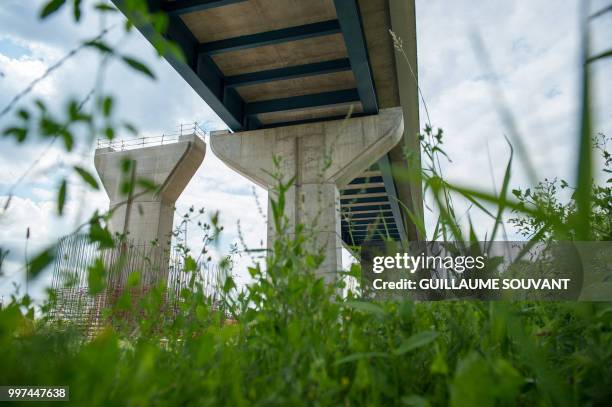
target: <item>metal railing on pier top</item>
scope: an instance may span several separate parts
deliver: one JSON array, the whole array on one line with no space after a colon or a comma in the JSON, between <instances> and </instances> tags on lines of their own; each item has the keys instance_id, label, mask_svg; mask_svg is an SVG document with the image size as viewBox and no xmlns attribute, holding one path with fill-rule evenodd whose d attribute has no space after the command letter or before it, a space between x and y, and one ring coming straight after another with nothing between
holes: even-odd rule
<instances>
[{"instance_id":1,"label":"metal railing on pier top","mask_svg":"<svg viewBox=\"0 0 612 407\"><path fill-rule=\"evenodd\" d=\"M193 123L189 124L182 124L176 127L174 131L168 133L164 132L161 136L155 136L121 139L97 138L97 148L110 148L115 151L122 151L147 147L158 146L168 144L176 143L181 136L195 135L203 139L206 133L197 123Z\"/></svg>"}]
</instances>

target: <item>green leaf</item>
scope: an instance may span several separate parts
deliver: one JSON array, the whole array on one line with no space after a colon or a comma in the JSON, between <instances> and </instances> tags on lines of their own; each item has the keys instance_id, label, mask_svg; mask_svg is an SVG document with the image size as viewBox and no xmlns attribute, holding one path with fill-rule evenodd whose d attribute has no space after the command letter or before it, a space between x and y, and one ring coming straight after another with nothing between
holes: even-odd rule
<instances>
[{"instance_id":1,"label":"green leaf","mask_svg":"<svg viewBox=\"0 0 612 407\"><path fill-rule=\"evenodd\" d=\"M154 74L153 73L146 65L139 61L131 57L125 56L122 57L122 58L124 62L128 65L133 69L140 72L145 75L150 77L152 79L156 79Z\"/></svg>"},{"instance_id":2,"label":"green leaf","mask_svg":"<svg viewBox=\"0 0 612 407\"><path fill-rule=\"evenodd\" d=\"M31 280L35 278L49 265L54 261L56 253L55 246L53 246L46 249L41 252L29 262L28 267L28 272L27 279Z\"/></svg>"},{"instance_id":3,"label":"green leaf","mask_svg":"<svg viewBox=\"0 0 612 407\"><path fill-rule=\"evenodd\" d=\"M384 311L382 307L373 303L360 301L348 301L344 304L351 308L367 313L372 314L383 315Z\"/></svg>"},{"instance_id":4,"label":"green leaf","mask_svg":"<svg viewBox=\"0 0 612 407\"><path fill-rule=\"evenodd\" d=\"M495 406L495 399L492 388L495 384L488 365L484 359L475 352L472 352L466 357L459 361L451 386L451 396L450 403L452 407Z\"/></svg>"},{"instance_id":5,"label":"green leaf","mask_svg":"<svg viewBox=\"0 0 612 407\"><path fill-rule=\"evenodd\" d=\"M520 387L524 383L523 379L517 370L506 360L499 358L492 362L492 370L497 377L496 384L494 388L494 394L499 398L503 400L514 400L518 392Z\"/></svg>"},{"instance_id":6,"label":"green leaf","mask_svg":"<svg viewBox=\"0 0 612 407\"><path fill-rule=\"evenodd\" d=\"M423 331L413 335L404 341L400 347L396 349L393 353L396 355L400 355L428 344L435 340L439 336L438 332L432 331Z\"/></svg>"},{"instance_id":7,"label":"green leaf","mask_svg":"<svg viewBox=\"0 0 612 407\"><path fill-rule=\"evenodd\" d=\"M73 151L72 150L74 143L74 139L72 134L68 131L64 129L65 130L60 130L60 133L65 146L67 152Z\"/></svg>"},{"instance_id":8,"label":"green leaf","mask_svg":"<svg viewBox=\"0 0 612 407\"><path fill-rule=\"evenodd\" d=\"M448 374L448 365L446 361L444 353L438 351L431 364L430 369L431 373L436 374L440 374L444 375Z\"/></svg>"},{"instance_id":9,"label":"green leaf","mask_svg":"<svg viewBox=\"0 0 612 407\"><path fill-rule=\"evenodd\" d=\"M42 100L38 99L34 101L35 104L41 113L43 113L47 112L47 108L45 104Z\"/></svg>"},{"instance_id":10,"label":"green leaf","mask_svg":"<svg viewBox=\"0 0 612 407\"><path fill-rule=\"evenodd\" d=\"M56 12L64 5L66 0L51 0L44 6L40 14L40 18L43 19Z\"/></svg>"},{"instance_id":11,"label":"green leaf","mask_svg":"<svg viewBox=\"0 0 612 407\"><path fill-rule=\"evenodd\" d=\"M133 160L128 158L122 158L120 166L121 166L121 170L123 174L127 174L131 169L133 164Z\"/></svg>"},{"instance_id":12,"label":"green leaf","mask_svg":"<svg viewBox=\"0 0 612 407\"><path fill-rule=\"evenodd\" d=\"M95 295L101 292L105 287L106 283L105 278L106 274L106 270L103 262L101 258L97 258L93 264L88 267L88 290L91 295Z\"/></svg>"},{"instance_id":13,"label":"green leaf","mask_svg":"<svg viewBox=\"0 0 612 407\"><path fill-rule=\"evenodd\" d=\"M97 3L93 8L101 12L117 12L117 9L110 5L103 3Z\"/></svg>"},{"instance_id":14,"label":"green leaf","mask_svg":"<svg viewBox=\"0 0 612 407\"><path fill-rule=\"evenodd\" d=\"M84 43L85 46L95 48L104 53L113 54L114 52L112 48L102 41L96 40L92 41L88 41Z\"/></svg>"},{"instance_id":15,"label":"green leaf","mask_svg":"<svg viewBox=\"0 0 612 407\"><path fill-rule=\"evenodd\" d=\"M24 109L20 109L17 114L23 121L28 121L30 117L30 115L28 111Z\"/></svg>"},{"instance_id":16,"label":"green leaf","mask_svg":"<svg viewBox=\"0 0 612 407\"><path fill-rule=\"evenodd\" d=\"M66 199L67 191L67 182L64 178L60 185L60 187L58 191L57 200L57 206L58 214L61 216L63 213L64 208Z\"/></svg>"},{"instance_id":17,"label":"green leaf","mask_svg":"<svg viewBox=\"0 0 612 407\"><path fill-rule=\"evenodd\" d=\"M197 264L193 257L189 256L185 258L185 262L184 271L187 273L191 272L195 272L197 269Z\"/></svg>"},{"instance_id":18,"label":"green leaf","mask_svg":"<svg viewBox=\"0 0 612 407\"><path fill-rule=\"evenodd\" d=\"M107 228L102 228L97 220L90 223L89 237L90 241L94 243L99 243L101 248L111 248L115 247L115 243L112 235Z\"/></svg>"},{"instance_id":19,"label":"green leaf","mask_svg":"<svg viewBox=\"0 0 612 407\"><path fill-rule=\"evenodd\" d=\"M133 135L138 135L138 131L136 127L130 123L126 122L124 122L123 125L125 129Z\"/></svg>"},{"instance_id":20,"label":"green leaf","mask_svg":"<svg viewBox=\"0 0 612 407\"><path fill-rule=\"evenodd\" d=\"M388 354L381 352L363 352L359 353L356 353L345 357L338 360L333 365L337 365L355 361L366 358L372 358L376 357L383 358L387 358Z\"/></svg>"},{"instance_id":21,"label":"green leaf","mask_svg":"<svg viewBox=\"0 0 612 407\"><path fill-rule=\"evenodd\" d=\"M86 183L90 185L93 189L98 190L99 188L98 182L97 182L95 178L90 172L79 166L74 166L74 169Z\"/></svg>"},{"instance_id":22,"label":"green leaf","mask_svg":"<svg viewBox=\"0 0 612 407\"><path fill-rule=\"evenodd\" d=\"M403 405L411 407L429 407L430 405L429 401L427 399L417 395L412 395L408 396L403 396L402 401Z\"/></svg>"},{"instance_id":23,"label":"green leaf","mask_svg":"<svg viewBox=\"0 0 612 407\"><path fill-rule=\"evenodd\" d=\"M153 181L149 179L145 178L138 178L136 181L136 185L149 192L155 191L158 189L158 185Z\"/></svg>"},{"instance_id":24,"label":"green leaf","mask_svg":"<svg viewBox=\"0 0 612 407\"><path fill-rule=\"evenodd\" d=\"M199 320L203 321L206 319L207 315L207 311L205 307L203 305L199 304L196 308L196 315Z\"/></svg>"},{"instance_id":25,"label":"green leaf","mask_svg":"<svg viewBox=\"0 0 612 407\"><path fill-rule=\"evenodd\" d=\"M168 17L166 14L162 13L156 13L150 15L150 21L153 26L158 33L166 33L168 26Z\"/></svg>"},{"instance_id":26,"label":"green leaf","mask_svg":"<svg viewBox=\"0 0 612 407\"><path fill-rule=\"evenodd\" d=\"M81 10L81 6L82 0L73 0L73 12L74 18L76 22L80 21L81 15L82 15Z\"/></svg>"},{"instance_id":27,"label":"green leaf","mask_svg":"<svg viewBox=\"0 0 612 407\"><path fill-rule=\"evenodd\" d=\"M248 271L251 277L254 278L262 273L261 272L259 269L259 267L248 267Z\"/></svg>"},{"instance_id":28,"label":"green leaf","mask_svg":"<svg viewBox=\"0 0 612 407\"><path fill-rule=\"evenodd\" d=\"M102 106L103 116L108 117L111 115L113 106L113 101L112 97L108 96L103 99Z\"/></svg>"},{"instance_id":29,"label":"green leaf","mask_svg":"<svg viewBox=\"0 0 612 407\"><path fill-rule=\"evenodd\" d=\"M27 136L27 129L25 128L15 127L11 127L4 130L3 133L4 136L11 136L11 135L15 137L18 143L22 143L26 140Z\"/></svg>"},{"instance_id":30,"label":"green leaf","mask_svg":"<svg viewBox=\"0 0 612 407\"><path fill-rule=\"evenodd\" d=\"M140 283L141 279L141 276L139 272L135 271L135 272L130 273L129 277L128 275L127 285L129 288L133 288L137 287Z\"/></svg>"},{"instance_id":31,"label":"green leaf","mask_svg":"<svg viewBox=\"0 0 612 407\"><path fill-rule=\"evenodd\" d=\"M507 361L500 359L489 362L473 350L472 352L458 362L455 374L450 387L451 393L450 405L454 407L464 407L495 405L516 405L518 393L523 380L516 370ZM559 405L553 401L552 404Z\"/></svg>"},{"instance_id":32,"label":"green leaf","mask_svg":"<svg viewBox=\"0 0 612 407\"><path fill-rule=\"evenodd\" d=\"M228 276L225 281L223 288L223 290L226 294L227 293L233 289L236 288L236 285L232 277L230 276Z\"/></svg>"},{"instance_id":33,"label":"green leaf","mask_svg":"<svg viewBox=\"0 0 612 407\"><path fill-rule=\"evenodd\" d=\"M592 184L593 161L592 134L591 93L591 81L589 68L587 64L589 51L589 43L588 32L582 34L582 48L584 64L582 64L581 79L581 97L580 132L578 132L578 162L576 178L577 182L575 193L576 209L576 216L573 222L577 240L588 241L591 236L591 223L590 218L592 210L591 202L593 197Z\"/></svg>"},{"instance_id":34,"label":"green leaf","mask_svg":"<svg viewBox=\"0 0 612 407\"><path fill-rule=\"evenodd\" d=\"M507 138L506 140L510 149L510 153L508 161L500 194L498 206L498 212L495 221L493 229L491 233L490 240L495 241L496 235L499 228L501 225L503 228L503 216L506 206L506 202L507 198L510 179L511 175L511 171L514 151L510 142Z\"/></svg>"}]
</instances>

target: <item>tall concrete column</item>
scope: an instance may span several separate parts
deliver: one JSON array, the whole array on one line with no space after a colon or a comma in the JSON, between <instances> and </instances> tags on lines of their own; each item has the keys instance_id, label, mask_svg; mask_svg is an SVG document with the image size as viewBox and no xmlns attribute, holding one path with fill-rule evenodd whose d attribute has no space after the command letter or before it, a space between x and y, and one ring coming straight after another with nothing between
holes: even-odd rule
<instances>
[{"instance_id":1,"label":"tall concrete column","mask_svg":"<svg viewBox=\"0 0 612 407\"><path fill-rule=\"evenodd\" d=\"M128 238L139 244L146 244L156 241L163 250L169 248L172 235L175 202L199 167L205 155L206 145L197 135L179 136L178 142L169 144L122 151L115 151L111 148L96 149L94 161L96 169L110 199L110 209L115 209L109 227L113 233L128 233ZM122 163L126 160L131 160L135 165L135 179L144 178L153 182L160 187L157 191L144 193L144 188L136 187L133 193L134 198L131 204L127 204L127 197L121 190L122 183L126 181L126 176L121 171Z\"/></svg>"},{"instance_id":2,"label":"tall concrete column","mask_svg":"<svg viewBox=\"0 0 612 407\"><path fill-rule=\"evenodd\" d=\"M235 133L215 132L211 133L211 147L216 156L233 169L267 190L272 198L277 182L271 174L279 172L284 182L295 181L286 195L285 215L288 219L288 234L294 234L296 224L305 224L307 232L312 232L310 249L320 251L325 255L325 261L318 273L329 281L334 279L337 271L341 269L341 239L339 190L377 161L399 142L403 133L403 118L401 108L382 109L378 115L343 120L329 121ZM268 248L274 243L275 231L269 204L268 217ZM280 168L275 168L274 157L280 158Z\"/></svg>"}]
</instances>

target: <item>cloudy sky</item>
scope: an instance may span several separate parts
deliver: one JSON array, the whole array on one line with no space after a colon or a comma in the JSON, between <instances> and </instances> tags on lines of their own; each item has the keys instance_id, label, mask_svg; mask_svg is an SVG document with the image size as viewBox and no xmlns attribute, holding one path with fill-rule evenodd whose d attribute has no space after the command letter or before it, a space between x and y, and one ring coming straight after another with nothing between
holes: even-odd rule
<instances>
[{"instance_id":1,"label":"cloudy sky","mask_svg":"<svg viewBox=\"0 0 612 407\"><path fill-rule=\"evenodd\" d=\"M579 91L579 0L416 0L419 71L420 84L434 125L445 130L445 149L454 162L442 164L450 180L487 190L500 183L508 156L504 135L509 133L497 113L498 102L491 97L491 88L501 88L539 179L557 177L574 180ZM104 192L90 192L75 179L70 182L67 216L59 220L55 215L55 187L66 167L76 163L92 169L92 149L87 146L68 156L55 146L48 148L40 142L18 147L13 140L0 139L0 202L4 203L9 191L15 193L8 210L0 214L0 246L10 250L0 281L0 296L10 295L14 282L23 284L23 263L26 247L26 228L31 230L28 252L32 253L73 229L96 209L107 209L108 201ZM137 32L125 39L116 28L107 41L119 44L123 53L136 56L153 68L158 80L152 81L116 63L110 65L104 76L103 88L117 99L117 117L125 118L136 124L142 135L158 135L170 131L179 124L197 121L208 130L225 129L224 125L168 64L158 59L147 41ZM121 15L101 20L88 11L79 27L74 25L68 12L60 13L42 23L36 18L41 2L32 0L2 0L0 7L0 109L4 108L15 95L84 39L93 37L103 28L122 20ZM265 237L265 221L257 209L255 195L265 209L266 193L223 165L209 149L203 164L177 203L179 214L191 206L204 207L210 212L221 209L221 221L227 227L218 252L226 251L238 238L238 220L248 247L260 247ZM59 109L69 97L83 98L95 84L99 60L94 52L83 51L67 61L62 67L36 86L22 104L30 105L35 97ZM612 58L594 65L596 131L612 134ZM594 54L612 47L612 12L592 23ZM512 175L512 186L527 186L529 182L519 156ZM475 36L481 39L491 60L491 69L485 69L474 47ZM484 235L487 225L486 217L472 211L470 215ZM14 188L15 182L39 156L40 161L24 182ZM35 294L40 295L51 276L43 276L34 286ZM591 10L597 10L608 4L610 0L592 0ZM11 124L12 116L0 117L0 129ZM190 233L192 247L198 247L197 233ZM428 213L427 224L431 228L436 218ZM458 201L459 212L464 213L467 207ZM243 255L241 267L251 261ZM509 229L510 238L518 237Z\"/></svg>"}]
</instances>

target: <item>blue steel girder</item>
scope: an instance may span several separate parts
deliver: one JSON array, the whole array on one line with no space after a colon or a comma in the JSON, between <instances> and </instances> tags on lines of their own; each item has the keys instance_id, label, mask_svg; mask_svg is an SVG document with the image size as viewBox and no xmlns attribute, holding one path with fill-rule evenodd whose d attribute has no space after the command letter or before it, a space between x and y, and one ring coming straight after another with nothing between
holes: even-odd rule
<instances>
[{"instance_id":1,"label":"blue steel girder","mask_svg":"<svg viewBox=\"0 0 612 407\"><path fill-rule=\"evenodd\" d=\"M375 203L357 204L356 204L349 209L353 212L366 211L384 211L391 210L391 207L388 202L373 202Z\"/></svg>"},{"instance_id":2,"label":"blue steel girder","mask_svg":"<svg viewBox=\"0 0 612 407\"><path fill-rule=\"evenodd\" d=\"M364 112L368 114L374 114L378 113L378 103L373 79L370 66L366 41L364 36L359 8L356 0L334 0L337 15L345 42L351 65L356 81L359 94L363 107Z\"/></svg>"},{"instance_id":3,"label":"blue steel girder","mask_svg":"<svg viewBox=\"0 0 612 407\"><path fill-rule=\"evenodd\" d=\"M243 86L254 85L282 80L299 78L318 75L351 70L350 62L348 58L339 59L301 65L287 67L249 73L226 77L225 86L231 88Z\"/></svg>"},{"instance_id":4,"label":"blue steel girder","mask_svg":"<svg viewBox=\"0 0 612 407\"><path fill-rule=\"evenodd\" d=\"M407 235L404 227L403 218L401 212L402 208L400 208L396 189L392 174L391 162L387 153L378 162L378 166L382 174L384 184L386 189L394 219L402 241L407 241Z\"/></svg>"},{"instance_id":5,"label":"blue steel girder","mask_svg":"<svg viewBox=\"0 0 612 407\"><path fill-rule=\"evenodd\" d=\"M363 194L369 194L385 192L385 190L384 186L382 187L373 187L357 189L345 190L343 190L342 194L342 198L348 198L352 195Z\"/></svg>"},{"instance_id":6,"label":"blue steel girder","mask_svg":"<svg viewBox=\"0 0 612 407\"><path fill-rule=\"evenodd\" d=\"M263 125L262 124L262 128L271 128L288 126L293 125L306 124L310 123L330 121L337 120L343 120L347 118L347 115L338 115L334 116L320 118L313 118L298 120L287 122L277 122L269 124ZM366 116L366 113L354 113L349 117L354 118Z\"/></svg>"},{"instance_id":7,"label":"blue steel girder","mask_svg":"<svg viewBox=\"0 0 612 407\"><path fill-rule=\"evenodd\" d=\"M350 232L354 235L362 235L374 232L375 231L390 235L394 235L398 234L397 229L388 225L389 224L385 225L382 221L379 224L373 223L361 225L351 225Z\"/></svg>"},{"instance_id":8,"label":"blue steel girder","mask_svg":"<svg viewBox=\"0 0 612 407\"><path fill-rule=\"evenodd\" d=\"M350 220L352 221L362 219L369 219L373 217L393 218L392 210L388 209L390 210L383 210L375 212L369 213L361 213L351 214L350 216Z\"/></svg>"},{"instance_id":9,"label":"blue steel girder","mask_svg":"<svg viewBox=\"0 0 612 407\"><path fill-rule=\"evenodd\" d=\"M349 220L341 220L346 224L350 224L354 226L363 225L369 225L376 222L385 223L388 225L393 225L392 228L396 230L396 226L393 223L393 217L391 213L390 215L386 216L376 215L378 216L371 216L367 218L362 218L360 219L356 218L352 218Z\"/></svg>"},{"instance_id":10,"label":"blue steel girder","mask_svg":"<svg viewBox=\"0 0 612 407\"><path fill-rule=\"evenodd\" d=\"M304 39L330 35L340 32L340 26L338 20L329 20L325 21L287 28L226 39L200 44L199 48L199 52L207 55L217 55L223 53L282 43Z\"/></svg>"},{"instance_id":11,"label":"blue steel girder","mask_svg":"<svg viewBox=\"0 0 612 407\"><path fill-rule=\"evenodd\" d=\"M245 114L249 116L265 113L302 109L320 106L355 102L359 102L359 96L356 89L349 89L337 91L327 92L269 100L247 103Z\"/></svg>"},{"instance_id":12,"label":"blue steel girder","mask_svg":"<svg viewBox=\"0 0 612 407\"><path fill-rule=\"evenodd\" d=\"M387 231L378 229L374 230L366 231L355 231L343 229L342 233L342 237L344 241L348 243L349 245L358 246L367 241L369 242L374 241L382 241L388 238L399 240L400 238L398 233L393 231Z\"/></svg>"}]
</instances>

